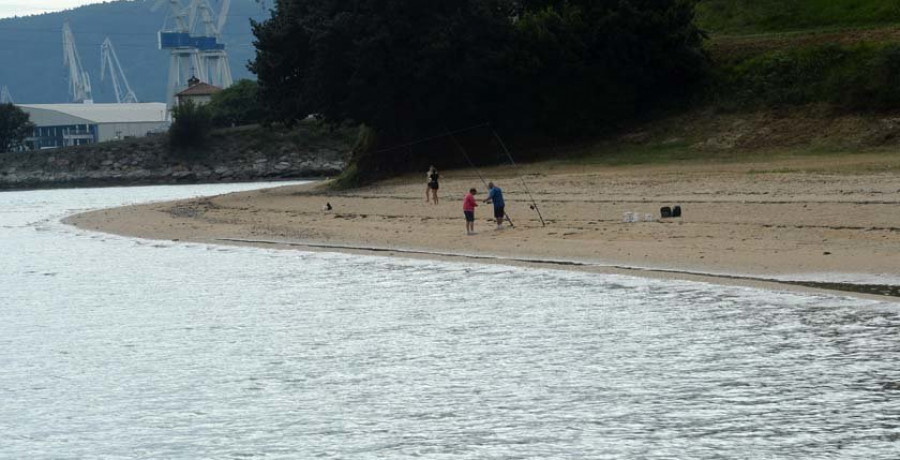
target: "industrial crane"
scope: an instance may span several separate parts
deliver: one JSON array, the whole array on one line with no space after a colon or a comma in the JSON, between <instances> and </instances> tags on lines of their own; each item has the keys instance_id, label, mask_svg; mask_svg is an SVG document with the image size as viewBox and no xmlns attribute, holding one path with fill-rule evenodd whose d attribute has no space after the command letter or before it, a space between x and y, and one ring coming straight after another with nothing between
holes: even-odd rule
<instances>
[{"instance_id":1,"label":"industrial crane","mask_svg":"<svg viewBox=\"0 0 900 460\"><path fill-rule=\"evenodd\" d=\"M197 41L191 37L192 27L194 20L193 9L184 8L179 0L158 0L152 9L154 12L166 4L168 8L168 14L166 23L158 35L159 49L170 51L170 59L166 99L169 108L174 107L176 94L187 87L188 78L195 76L203 81L208 79L200 60ZM173 21L171 27L168 23L170 17Z\"/></svg>"},{"instance_id":2,"label":"industrial crane","mask_svg":"<svg viewBox=\"0 0 900 460\"><path fill-rule=\"evenodd\" d=\"M90 78L88 74L84 69L76 47L74 37L69 22L65 21L63 27L63 48L64 66L67 66L69 75L69 89L72 97L72 101L76 103L84 103L88 104L93 102L91 88Z\"/></svg>"},{"instance_id":3,"label":"industrial crane","mask_svg":"<svg viewBox=\"0 0 900 460\"><path fill-rule=\"evenodd\" d=\"M164 30L168 30L180 32L189 32L191 28L191 24L194 20L190 16L190 11L182 6L179 0L158 0L151 9L151 11L156 11L164 5L168 5L168 11L167 22L170 17L174 23L174 28Z\"/></svg>"},{"instance_id":4,"label":"industrial crane","mask_svg":"<svg viewBox=\"0 0 900 460\"><path fill-rule=\"evenodd\" d=\"M129 84L120 63L111 40L107 37L101 45L101 81L103 81L108 69L115 92L117 103L137 103L138 99Z\"/></svg>"},{"instance_id":5,"label":"industrial crane","mask_svg":"<svg viewBox=\"0 0 900 460\"><path fill-rule=\"evenodd\" d=\"M214 82L218 82L220 87L224 89L229 87L233 84L233 80L228 59L227 52L224 48L224 44L222 38L230 7L231 0L222 0L222 4L221 9L218 15L218 20L216 26L216 36L219 43L222 43L223 48L218 55L210 57L214 76L215 74Z\"/></svg>"},{"instance_id":6,"label":"industrial crane","mask_svg":"<svg viewBox=\"0 0 900 460\"><path fill-rule=\"evenodd\" d=\"M13 99L9 91L8 87L4 85L4 86L0 87L0 103L6 104L10 104L14 103Z\"/></svg>"},{"instance_id":7,"label":"industrial crane","mask_svg":"<svg viewBox=\"0 0 900 460\"><path fill-rule=\"evenodd\" d=\"M222 39L222 35L230 7L230 0L222 0L221 8L218 14L214 12L209 0L192 0L191 7L192 28L193 34L198 40L200 52L201 64L204 68L204 72L209 78L209 83L222 88L227 88L233 84L227 53Z\"/></svg>"}]
</instances>

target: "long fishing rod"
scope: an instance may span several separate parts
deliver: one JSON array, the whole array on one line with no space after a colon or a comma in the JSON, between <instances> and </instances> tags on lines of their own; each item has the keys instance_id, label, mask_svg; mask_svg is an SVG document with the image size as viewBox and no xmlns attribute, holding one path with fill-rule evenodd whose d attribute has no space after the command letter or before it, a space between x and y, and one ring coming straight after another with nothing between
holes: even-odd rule
<instances>
[{"instance_id":1,"label":"long fishing rod","mask_svg":"<svg viewBox=\"0 0 900 460\"><path fill-rule=\"evenodd\" d=\"M467 152L455 136L448 129L448 135L452 140L455 146L463 155L469 164L475 171L481 181L486 188L487 184L480 170L472 161Z\"/></svg>"},{"instance_id":2,"label":"long fishing rod","mask_svg":"<svg viewBox=\"0 0 900 460\"><path fill-rule=\"evenodd\" d=\"M487 190L488 184L481 173L479 168L473 162L465 149L458 140L453 133L448 130L448 134L452 139L454 144L457 148L463 155L472 168L476 171L476 173ZM506 219L509 223L511 227L516 228L512 220L508 214L504 211L504 215Z\"/></svg>"},{"instance_id":3,"label":"long fishing rod","mask_svg":"<svg viewBox=\"0 0 900 460\"><path fill-rule=\"evenodd\" d=\"M491 127L492 134L495 137L506 154L511 163L519 173L519 178L532 203L532 207L537 213L542 224L542 228L546 226L545 222L540 211L539 207L529 189L523 175L521 174L521 170L497 132Z\"/></svg>"}]
</instances>

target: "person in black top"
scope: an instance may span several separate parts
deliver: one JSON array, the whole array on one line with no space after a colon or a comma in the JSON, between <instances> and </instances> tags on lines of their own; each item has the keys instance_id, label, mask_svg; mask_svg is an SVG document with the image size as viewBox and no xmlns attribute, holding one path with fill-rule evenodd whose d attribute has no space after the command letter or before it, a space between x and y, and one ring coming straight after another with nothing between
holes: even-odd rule
<instances>
[{"instance_id":1,"label":"person in black top","mask_svg":"<svg viewBox=\"0 0 900 460\"><path fill-rule=\"evenodd\" d=\"M426 197L426 202L431 202L432 198L434 204L437 205L438 203L439 174L436 168L432 165L429 169L426 175L427 180Z\"/></svg>"}]
</instances>

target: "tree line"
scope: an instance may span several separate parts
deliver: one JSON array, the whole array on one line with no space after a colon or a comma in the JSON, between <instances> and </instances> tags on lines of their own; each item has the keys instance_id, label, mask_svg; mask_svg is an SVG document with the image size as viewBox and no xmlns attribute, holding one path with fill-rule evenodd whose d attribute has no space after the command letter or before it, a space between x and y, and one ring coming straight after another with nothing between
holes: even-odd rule
<instances>
[{"instance_id":1,"label":"tree line","mask_svg":"<svg viewBox=\"0 0 900 460\"><path fill-rule=\"evenodd\" d=\"M459 127L488 122L508 133L538 132L556 136L576 136L600 132L625 120L636 118L667 103L687 98L706 73L707 60L702 48L703 34L694 23L695 0L443 0L435 3L416 0L276 0L270 19L253 24L257 57L249 64L259 81L259 96L269 121L290 124L312 115L332 124L351 122L365 125L367 134L354 153L355 170L371 179L409 168L409 157L388 149L415 139Z\"/></svg>"},{"instance_id":2,"label":"tree line","mask_svg":"<svg viewBox=\"0 0 900 460\"><path fill-rule=\"evenodd\" d=\"M173 134L190 145L195 130L257 122L293 124L312 115L330 125L360 124L364 132L354 152L352 171L369 180L417 166L408 153L391 147L465 126L488 123L505 133L540 133L556 137L594 135L671 103L687 99L707 73L707 59L702 49L703 35L694 22L695 0L443 0L435 3L416 0L275 0L269 20L252 23L257 57L248 64L259 83L243 82L217 96L208 108L183 110L184 130L180 130L177 111Z\"/></svg>"},{"instance_id":3,"label":"tree line","mask_svg":"<svg viewBox=\"0 0 900 460\"><path fill-rule=\"evenodd\" d=\"M25 139L33 133L34 125L30 121L30 116L18 107L11 103L0 104L0 153L10 152L23 147Z\"/></svg>"}]
</instances>

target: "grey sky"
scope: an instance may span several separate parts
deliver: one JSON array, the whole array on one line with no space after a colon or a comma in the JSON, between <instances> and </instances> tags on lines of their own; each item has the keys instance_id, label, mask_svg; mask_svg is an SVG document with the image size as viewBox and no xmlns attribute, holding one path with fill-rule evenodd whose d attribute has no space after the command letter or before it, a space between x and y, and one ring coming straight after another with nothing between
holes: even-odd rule
<instances>
[{"instance_id":1,"label":"grey sky","mask_svg":"<svg viewBox=\"0 0 900 460\"><path fill-rule=\"evenodd\" d=\"M103 3L99 0L0 0L0 18L15 16L22 16L62 10L92 3Z\"/></svg>"}]
</instances>

